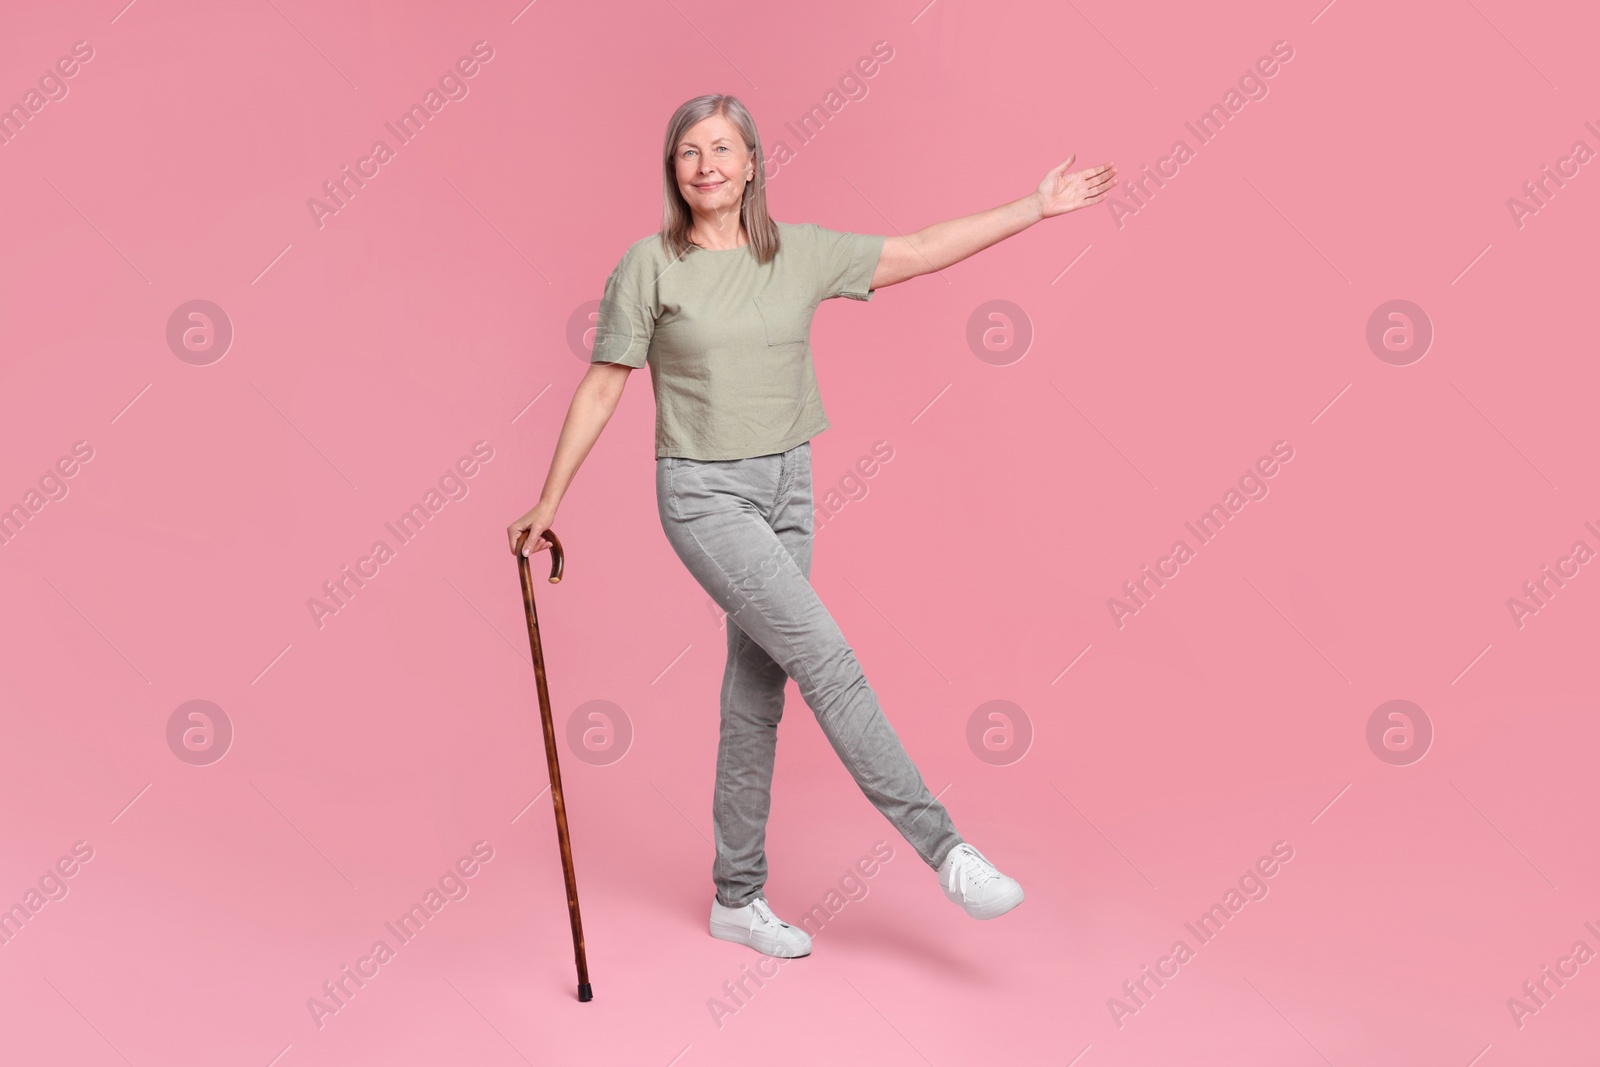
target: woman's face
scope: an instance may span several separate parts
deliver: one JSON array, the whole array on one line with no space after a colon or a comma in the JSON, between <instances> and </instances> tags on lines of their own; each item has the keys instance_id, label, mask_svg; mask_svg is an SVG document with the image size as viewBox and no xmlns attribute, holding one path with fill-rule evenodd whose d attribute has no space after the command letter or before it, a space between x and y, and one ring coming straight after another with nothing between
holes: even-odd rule
<instances>
[{"instance_id":1,"label":"woman's face","mask_svg":"<svg viewBox=\"0 0 1600 1067\"><path fill-rule=\"evenodd\" d=\"M753 159L736 127L724 115L711 115L688 129L676 149L676 176L681 193L695 215L716 218L739 211L745 184L753 178Z\"/></svg>"}]
</instances>

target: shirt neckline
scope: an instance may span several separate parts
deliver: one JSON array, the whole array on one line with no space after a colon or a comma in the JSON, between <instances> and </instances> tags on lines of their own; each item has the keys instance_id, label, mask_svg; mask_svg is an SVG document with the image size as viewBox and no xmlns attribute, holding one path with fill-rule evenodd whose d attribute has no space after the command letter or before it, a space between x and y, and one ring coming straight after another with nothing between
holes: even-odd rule
<instances>
[{"instance_id":1,"label":"shirt neckline","mask_svg":"<svg viewBox=\"0 0 1600 1067\"><path fill-rule=\"evenodd\" d=\"M733 248L723 249L711 249L700 246L691 241L689 242L691 247L702 252L723 252L744 251L750 248L751 242L747 240L745 244Z\"/></svg>"}]
</instances>

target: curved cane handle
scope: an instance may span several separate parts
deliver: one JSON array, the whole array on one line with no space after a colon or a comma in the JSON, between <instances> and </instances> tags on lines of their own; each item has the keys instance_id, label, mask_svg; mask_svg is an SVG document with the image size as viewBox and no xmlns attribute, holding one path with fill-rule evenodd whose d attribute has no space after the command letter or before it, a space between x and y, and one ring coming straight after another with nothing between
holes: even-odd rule
<instances>
[{"instance_id":1,"label":"curved cane handle","mask_svg":"<svg viewBox=\"0 0 1600 1067\"><path fill-rule=\"evenodd\" d=\"M557 583L562 579L564 564L564 554L559 540L551 529L546 529L541 536L550 541L550 552L552 560L552 566L549 583ZM515 553L521 565L529 565L529 557L523 555L523 550L532 528L523 531L516 544Z\"/></svg>"}]
</instances>

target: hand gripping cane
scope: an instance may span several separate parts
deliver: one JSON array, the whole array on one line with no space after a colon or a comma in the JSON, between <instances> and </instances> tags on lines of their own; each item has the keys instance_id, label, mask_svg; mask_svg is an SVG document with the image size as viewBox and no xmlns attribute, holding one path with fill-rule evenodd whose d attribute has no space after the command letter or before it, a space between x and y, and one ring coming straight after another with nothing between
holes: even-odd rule
<instances>
[{"instance_id":1,"label":"hand gripping cane","mask_svg":"<svg viewBox=\"0 0 1600 1067\"><path fill-rule=\"evenodd\" d=\"M575 875L569 840L553 722L536 615L530 561L522 552L531 531L525 529L517 541L515 551L517 559L536 681L550 785L565 883L578 978L578 998L580 1002L591 1001L593 996L588 974ZM548 529L541 535L549 541L552 560L550 583L558 583L562 577L564 556L559 539Z\"/></svg>"}]
</instances>

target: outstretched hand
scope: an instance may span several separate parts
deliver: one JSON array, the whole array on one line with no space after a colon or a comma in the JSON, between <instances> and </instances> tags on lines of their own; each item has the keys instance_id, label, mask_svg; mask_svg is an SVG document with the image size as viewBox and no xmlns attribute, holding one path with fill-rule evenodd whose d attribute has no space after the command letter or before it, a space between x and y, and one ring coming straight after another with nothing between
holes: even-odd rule
<instances>
[{"instance_id":1,"label":"outstretched hand","mask_svg":"<svg viewBox=\"0 0 1600 1067\"><path fill-rule=\"evenodd\" d=\"M1110 162L1068 174L1065 170L1077 159L1074 152L1061 164L1049 172L1041 182L1036 193L1039 199L1043 218L1048 218L1099 203L1114 188L1115 166Z\"/></svg>"}]
</instances>

